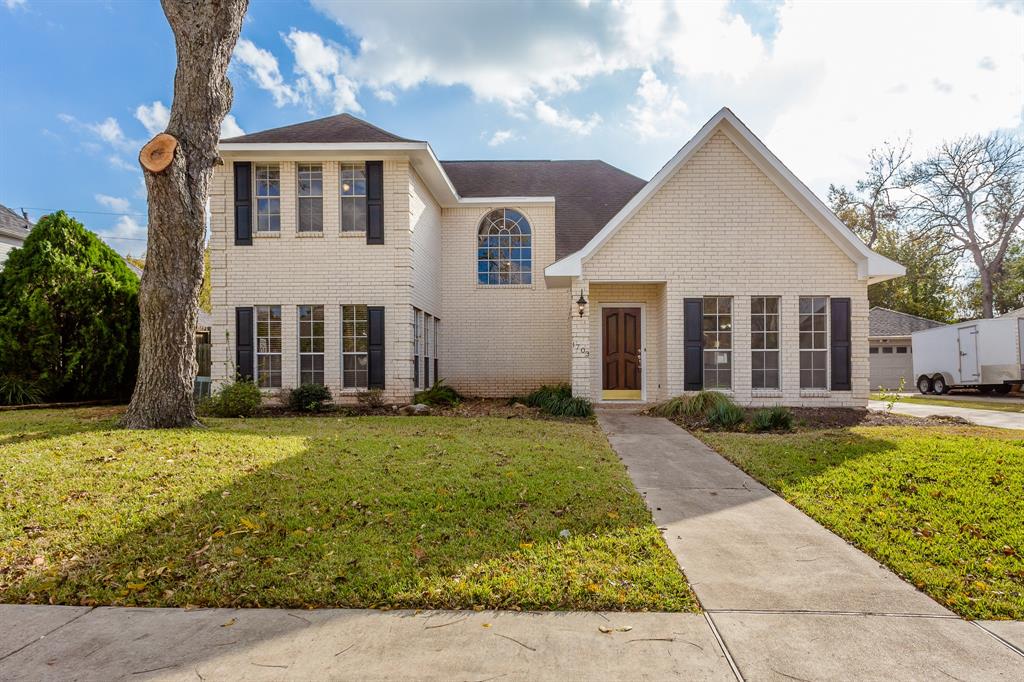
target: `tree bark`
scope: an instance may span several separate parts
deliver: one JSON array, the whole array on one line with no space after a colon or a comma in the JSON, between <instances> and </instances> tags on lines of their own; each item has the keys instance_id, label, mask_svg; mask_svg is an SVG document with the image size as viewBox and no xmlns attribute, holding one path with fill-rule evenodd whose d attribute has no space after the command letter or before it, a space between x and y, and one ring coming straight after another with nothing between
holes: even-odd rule
<instances>
[{"instance_id":1,"label":"tree bark","mask_svg":"<svg viewBox=\"0 0 1024 682\"><path fill-rule=\"evenodd\" d=\"M249 0L162 0L162 6L175 37L177 56L173 101L167 132L178 141L170 165L157 173L144 169L149 209L147 258L140 290L140 359L137 382L123 425L128 428L160 428L198 425L192 393L196 373L195 332L198 314L198 295L202 284L206 201L217 154L220 126L232 103L232 87L225 74L240 31Z\"/></svg>"}]
</instances>

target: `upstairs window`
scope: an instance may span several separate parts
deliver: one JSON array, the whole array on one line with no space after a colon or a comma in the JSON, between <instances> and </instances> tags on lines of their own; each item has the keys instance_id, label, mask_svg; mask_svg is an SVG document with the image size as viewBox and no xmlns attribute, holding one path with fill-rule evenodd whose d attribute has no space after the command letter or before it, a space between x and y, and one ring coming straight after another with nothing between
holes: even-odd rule
<instances>
[{"instance_id":1,"label":"upstairs window","mask_svg":"<svg viewBox=\"0 0 1024 682\"><path fill-rule=\"evenodd\" d=\"M281 227L280 186L280 168L276 165L255 165L256 228L257 232L279 232Z\"/></svg>"},{"instance_id":2,"label":"upstairs window","mask_svg":"<svg viewBox=\"0 0 1024 682\"><path fill-rule=\"evenodd\" d=\"M321 165L301 164L298 167L298 224L297 228L299 232L323 232L323 173Z\"/></svg>"},{"instance_id":3,"label":"upstairs window","mask_svg":"<svg viewBox=\"0 0 1024 682\"><path fill-rule=\"evenodd\" d=\"M532 254L530 225L522 214L512 209L497 209L487 214L482 221L478 231L478 285L528 285L532 283Z\"/></svg>"},{"instance_id":4,"label":"upstairs window","mask_svg":"<svg viewBox=\"0 0 1024 682\"><path fill-rule=\"evenodd\" d=\"M341 230L345 232L365 232L367 221L366 194L366 171L364 163L342 163L340 175L340 208Z\"/></svg>"}]
</instances>

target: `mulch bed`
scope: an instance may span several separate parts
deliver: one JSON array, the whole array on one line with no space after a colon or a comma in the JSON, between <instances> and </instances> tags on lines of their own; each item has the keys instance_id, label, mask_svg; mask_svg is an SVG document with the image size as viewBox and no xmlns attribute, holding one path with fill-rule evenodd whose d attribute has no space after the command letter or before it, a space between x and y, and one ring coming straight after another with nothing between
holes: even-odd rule
<instances>
[{"instance_id":1,"label":"mulch bed","mask_svg":"<svg viewBox=\"0 0 1024 682\"><path fill-rule=\"evenodd\" d=\"M876 412L861 408L805 408L795 407L790 409L794 417L794 431L804 431L846 428L856 426L907 426L930 427L947 426L952 424L969 425L968 421L958 417L933 416L924 418L887 412ZM672 420L686 430L712 430L703 418L695 419L680 416ZM746 415L746 423L749 424L752 414L762 408L743 408Z\"/></svg>"},{"instance_id":2,"label":"mulch bed","mask_svg":"<svg viewBox=\"0 0 1024 682\"><path fill-rule=\"evenodd\" d=\"M566 420L544 414L540 410L517 403L512 404L506 399L467 398L456 406L430 406L430 415L452 417L487 417L545 419ZM333 405L318 414L340 416L399 416L400 405L387 405L377 408L359 404ZM296 412L281 403L268 401L261 407L259 417L283 417L310 416L310 413Z\"/></svg>"}]
</instances>

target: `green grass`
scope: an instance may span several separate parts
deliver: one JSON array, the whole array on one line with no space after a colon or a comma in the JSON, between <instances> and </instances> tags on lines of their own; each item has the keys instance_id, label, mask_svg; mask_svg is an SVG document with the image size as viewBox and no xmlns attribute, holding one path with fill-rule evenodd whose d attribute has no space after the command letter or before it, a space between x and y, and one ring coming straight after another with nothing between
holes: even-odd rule
<instances>
[{"instance_id":1,"label":"green grass","mask_svg":"<svg viewBox=\"0 0 1024 682\"><path fill-rule=\"evenodd\" d=\"M969 399L971 400L957 400L937 398L922 396L901 396L898 402L905 402L917 404L933 405L974 409L993 410L1018 413L1024 413L1024 403L1007 401ZM874 400L884 400L879 394L874 394L870 397Z\"/></svg>"},{"instance_id":2,"label":"green grass","mask_svg":"<svg viewBox=\"0 0 1024 682\"><path fill-rule=\"evenodd\" d=\"M206 430L131 432L115 428L118 409L0 412L0 602L181 606L368 607L697 610L696 601L624 469L595 424L499 418L390 417L209 420Z\"/></svg>"},{"instance_id":3,"label":"green grass","mask_svg":"<svg viewBox=\"0 0 1024 682\"><path fill-rule=\"evenodd\" d=\"M1024 619L1024 439L1009 430L951 427L928 428L912 427L867 427L773 435L726 433L696 433L723 455L819 522L883 563L952 610L967 618Z\"/></svg>"}]
</instances>

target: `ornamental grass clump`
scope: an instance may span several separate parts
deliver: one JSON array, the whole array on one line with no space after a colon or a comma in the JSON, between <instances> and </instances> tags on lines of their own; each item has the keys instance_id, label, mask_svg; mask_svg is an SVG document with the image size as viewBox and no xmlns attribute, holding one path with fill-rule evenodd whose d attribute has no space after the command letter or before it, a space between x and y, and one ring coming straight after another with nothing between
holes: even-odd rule
<instances>
[{"instance_id":1,"label":"ornamental grass clump","mask_svg":"<svg viewBox=\"0 0 1024 682\"><path fill-rule=\"evenodd\" d=\"M743 422L745 417L744 410L730 401L719 403L715 405L707 412L706 417L708 424L713 427L728 430L732 430L738 428Z\"/></svg>"},{"instance_id":2,"label":"ornamental grass clump","mask_svg":"<svg viewBox=\"0 0 1024 682\"><path fill-rule=\"evenodd\" d=\"M415 394L412 402L432 406L454 406L459 404L462 400L462 396L453 388L445 384L443 379L439 379L429 388Z\"/></svg>"},{"instance_id":3,"label":"ornamental grass clump","mask_svg":"<svg viewBox=\"0 0 1024 682\"><path fill-rule=\"evenodd\" d=\"M754 413L751 420L751 426L756 431L787 431L792 429L794 419L792 412L788 408L781 406L776 406L759 410Z\"/></svg>"},{"instance_id":4,"label":"ornamental grass clump","mask_svg":"<svg viewBox=\"0 0 1024 682\"><path fill-rule=\"evenodd\" d=\"M701 391L693 394L674 397L650 408L649 413L653 415L670 419L674 419L683 417L691 419L703 419L714 409L722 405L735 405L729 397L717 391Z\"/></svg>"},{"instance_id":5,"label":"ornamental grass clump","mask_svg":"<svg viewBox=\"0 0 1024 682\"><path fill-rule=\"evenodd\" d=\"M552 386L545 385L541 387L518 401L530 407L537 407L546 413L554 416L575 417L590 417L593 413L593 407L591 402L584 398L572 396L571 387L567 384L559 384Z\"/></svg>"}]
</instances>

